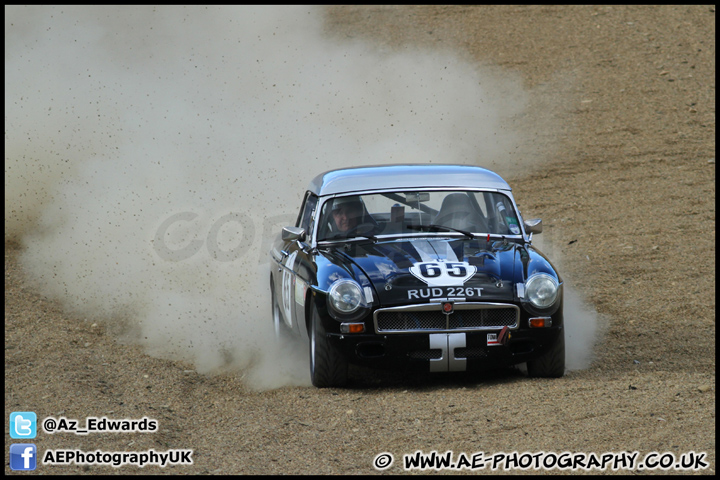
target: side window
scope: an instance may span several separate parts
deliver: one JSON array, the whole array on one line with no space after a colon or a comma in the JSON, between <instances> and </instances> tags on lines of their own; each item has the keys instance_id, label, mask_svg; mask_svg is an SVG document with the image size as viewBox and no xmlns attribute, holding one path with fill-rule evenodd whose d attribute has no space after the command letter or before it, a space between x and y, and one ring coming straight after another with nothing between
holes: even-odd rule
<instances>
[{"instance_id":1,"label":"side window","mask_svg":"<svg viewBox=\"0 0 720 480\"><path fill-rule=\"evenodd\" d=\"M313 216L314 211L318 202L318 197L311 193L312 192L307 192L304 202L296 223L296 226L303 228L309 236L311 231Z\"/></svg>"}]
</instances>

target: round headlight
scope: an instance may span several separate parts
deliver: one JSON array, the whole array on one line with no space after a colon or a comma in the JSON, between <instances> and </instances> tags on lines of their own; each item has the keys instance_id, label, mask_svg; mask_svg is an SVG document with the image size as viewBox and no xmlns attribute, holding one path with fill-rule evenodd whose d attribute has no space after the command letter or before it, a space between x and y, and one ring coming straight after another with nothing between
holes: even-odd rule
<instances>
[{"instance_id":1,"label":"round headlight","mask_svg":"<svg viewBox=\"0 0 720 480\"><path fill-rule=\"evenodd\" d=\"M333 283L328 293L331 305L338 312L344 314L349 314L354 312L364 305L364 298L362 288L355 282L348 279L342 279Z\"/></svg>"},{"instance_id":2,"label":"round headlight","mask_svg":"<svg viewBox=\"0 0 720 480\"><path fill-rule=\"evenodd\" d=\"M526 281L526 296L533 305L538 308L546 308L551 306L556 300L558 293L558 285L556 280L548 274L534 274Z\"/></svg>"}]
</instances>

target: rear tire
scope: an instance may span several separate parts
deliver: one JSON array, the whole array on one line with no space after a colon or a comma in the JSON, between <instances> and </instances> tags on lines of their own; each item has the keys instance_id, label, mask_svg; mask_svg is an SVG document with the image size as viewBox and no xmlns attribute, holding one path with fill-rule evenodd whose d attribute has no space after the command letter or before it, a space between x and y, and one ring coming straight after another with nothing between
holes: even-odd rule
<instances>
[{"instance_id":1,"label":"rear tire","mask_svg":"<svg viewBox=\"0 0 720 480\"><path fill-rule=\"evenodd\" d=\"M563 376L565 372L565 344L564 329L563 329L555 343L545 354L534 360L527 362L528 377L541 378L559 378Z\"/></svg>"},{"instance_id":2,"label":"rear tire","mask_svg":"<svg viewBox=\"0 0 720 480\"><path fill-rule=\"evenodd\" d=\"M311 380L313 385L318 388L341 387L347 383L348 371L348 366L346 360L337 352L332 347L329 343L318 312L315 306L313 305L310 329L310 366Z\"/></svg>"}]
</instances>

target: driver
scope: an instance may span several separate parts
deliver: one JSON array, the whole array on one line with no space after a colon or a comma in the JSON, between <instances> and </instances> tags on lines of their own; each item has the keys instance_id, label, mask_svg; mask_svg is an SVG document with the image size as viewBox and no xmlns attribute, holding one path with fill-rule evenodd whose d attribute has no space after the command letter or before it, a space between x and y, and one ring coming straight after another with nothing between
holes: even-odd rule
<instances>
[{"instance_id":1,"label":"driver","mask_svg":"<svg viewBox=\"0 0 720 480\"><path fill-rule=\"evenodd\" d=\"M332 211L332 217L338 232L346 233L357 227L363 214L363 206L359 198L355 196L348 197L341 197L334 200Z\"/></svg>"}]
</instances>

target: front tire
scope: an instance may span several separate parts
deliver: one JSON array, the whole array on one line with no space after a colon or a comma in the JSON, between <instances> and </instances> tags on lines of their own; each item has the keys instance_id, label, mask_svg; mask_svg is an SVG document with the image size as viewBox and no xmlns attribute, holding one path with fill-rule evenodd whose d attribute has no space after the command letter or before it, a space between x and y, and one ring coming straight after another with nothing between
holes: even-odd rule
<instances>
[{"instance_id":1,"label":"front tire","mask_svg":"<svg viewBox=\"0 0 720 480\"><path fill-rule=\"evenodd\" d=\"M316 307L313 305L310 329L310 366L311 380L313 385L318 388L341 387L347 383L348 371L348 366L346 361L329 343L318 312Z\"/></svg>"},{"instance_id":2,"label":"front tire","mask_svg":"<svg viewBox=\"0 0 720 480\"><path fill-rule=\"evenodd\" d=\"M528 377L541 378L559 378L563 376L565 372L565 344L564 329L562 329L558 338L554 344L546 353L534 360L527 362Z\"/></svg>"}]
</instances>

